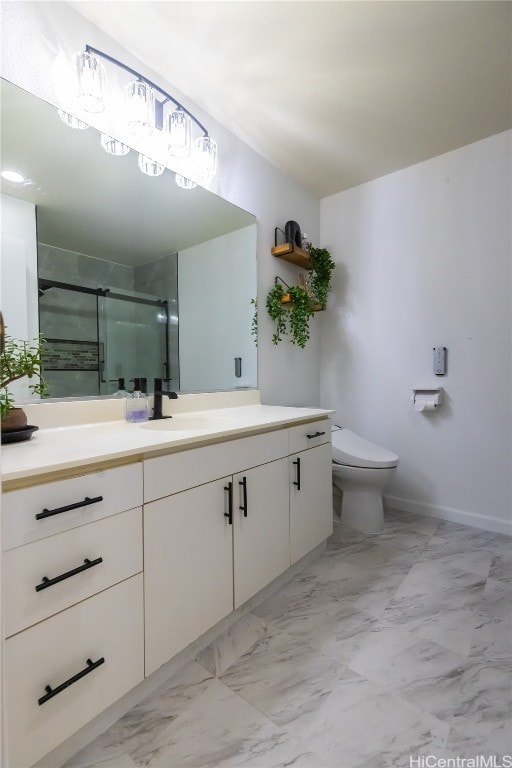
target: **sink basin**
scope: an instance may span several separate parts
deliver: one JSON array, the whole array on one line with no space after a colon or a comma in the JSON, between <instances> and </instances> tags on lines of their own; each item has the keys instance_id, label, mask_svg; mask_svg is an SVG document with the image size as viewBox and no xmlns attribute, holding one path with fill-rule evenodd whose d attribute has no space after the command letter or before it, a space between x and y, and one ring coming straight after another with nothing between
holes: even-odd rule
<instances>
[{"instance_id":1,"label":"sink basin","mask_svg":"<svg viewBox=\"0 0 512 768\"><path fill-rule=\"evenodd\" d=\"M234 426L236 420L226 417L204 416L182 416L178 415L171 418L146 422L140 425L143 429L174 432L187 431L187 432L194 431L223 430Z\"/></svg>"}]
</instances>

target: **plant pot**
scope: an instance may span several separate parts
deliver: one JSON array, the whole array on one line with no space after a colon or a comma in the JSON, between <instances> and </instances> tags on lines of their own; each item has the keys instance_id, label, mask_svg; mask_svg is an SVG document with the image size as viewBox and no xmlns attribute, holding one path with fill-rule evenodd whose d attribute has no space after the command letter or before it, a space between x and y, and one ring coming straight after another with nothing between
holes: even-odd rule
<instances>
[{"instance_id":1,"label":"plant pot","mask_svg":"<svg viewBox=\"0 0 512 768\"><path fill-rule=\"evenodd\" d=\"M292 297L290 293L285 293L281 295L280 300L281 304L288 304L292 302Z\"/></svg>"},{"instance_id":2,"label":"plant pot","mask_svg":"<svg viewBox=\"0 0 512 768\"><path fill-rule=\"evenodd\" d=\"M13 408L2 418L1 425L1 431L3 432L16 431L22 429L27 426L27 417L22 408Z\"/></svg>"}]
</instances>

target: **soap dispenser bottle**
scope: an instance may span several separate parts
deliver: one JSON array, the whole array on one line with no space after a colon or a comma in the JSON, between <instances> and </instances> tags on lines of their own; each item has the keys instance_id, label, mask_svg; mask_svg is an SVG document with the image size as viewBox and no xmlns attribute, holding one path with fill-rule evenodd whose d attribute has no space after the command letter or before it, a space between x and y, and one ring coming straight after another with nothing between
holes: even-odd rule
<instances>
[{"instance_id":1,"label":"soap dispenser bottle","mask_svg":"<svg viewBox=\"0 0 512 768\"><path fill-rule=\"evenodd\" d=\"M147 421L149 418L149 399L146 393L142 392L141 379L136 377L134 380L134 391L126 397L125 404L125 411L126 421L134 423Z\"/></svg>"},{"instance_id":2,"label":"soap dispenser bottle","mask_svg":"<svg viewBox=\"0 0 512 768\"><path fill-rule=\"evenodd\" d=\"M125 381L124 377L120 377L117 379L111 380L112 382L115 381L118 383L118 387L117 391L113 393L112 397L119 399L126 398L128 393L125 388Z\"/></svg>"}]
</instances>

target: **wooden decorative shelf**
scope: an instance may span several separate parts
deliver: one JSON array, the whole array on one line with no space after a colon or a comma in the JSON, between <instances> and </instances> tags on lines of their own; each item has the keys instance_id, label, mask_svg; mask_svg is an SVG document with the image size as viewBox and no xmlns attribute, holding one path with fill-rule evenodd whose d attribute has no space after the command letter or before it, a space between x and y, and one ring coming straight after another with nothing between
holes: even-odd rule
<instances>
[{"instance_id":1,"label":"wooden decorative shelf","mask_svg":"<svg viewBox=\"0 0 512 768\"><path fill-rule=\"evenodd\" d=\"M306 251L298 247L292 243L286 243L272 247L271 251L272 255L287 261L307 270L311 269L311 265L309 252Z\"/></svg>"}]
</instances>

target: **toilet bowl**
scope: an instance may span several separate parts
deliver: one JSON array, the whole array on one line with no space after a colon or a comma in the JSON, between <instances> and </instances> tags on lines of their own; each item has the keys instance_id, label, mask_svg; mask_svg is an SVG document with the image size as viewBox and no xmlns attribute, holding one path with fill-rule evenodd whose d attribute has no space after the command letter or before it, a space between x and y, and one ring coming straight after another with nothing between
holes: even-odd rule
<instances>
[{"instance_id":1,"label":"toilet bowl","mask_svg":"<svg viewBox=\"0 0 512 768\"><path fill-rule=\"evenodd\" d=\"M382 493L394 476L399 460L397 455L366 440L346 428L332 428L332 470L333 484L342 491L341 508L341 524L361 532L374 534L382 532L384 525L384 518Z\"/></svg>"}]
</instances>

